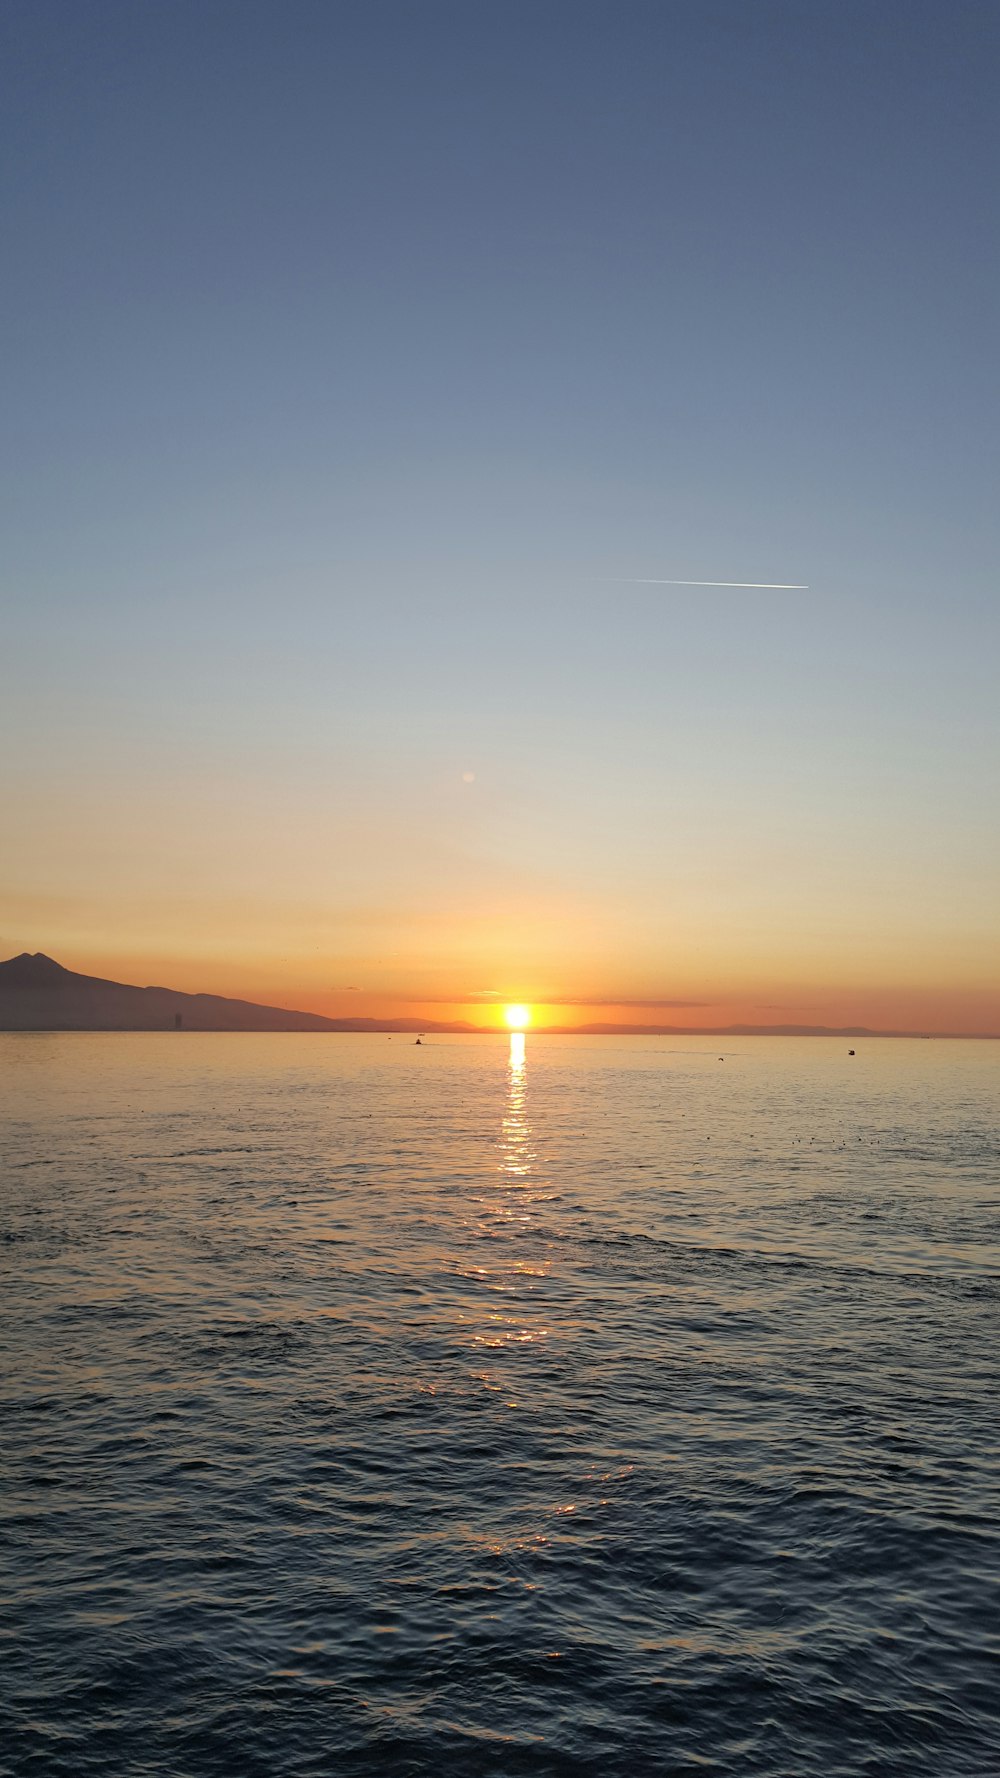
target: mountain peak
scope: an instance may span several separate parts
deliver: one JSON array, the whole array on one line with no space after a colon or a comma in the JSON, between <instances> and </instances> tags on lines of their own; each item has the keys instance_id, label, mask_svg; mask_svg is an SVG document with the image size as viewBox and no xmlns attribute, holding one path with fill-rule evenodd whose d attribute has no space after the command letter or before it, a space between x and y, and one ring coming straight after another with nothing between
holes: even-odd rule
<instances>
[{"instance_id":1,"label":"mountain peak","mask_svg":"<svg viewBox=\"0 0 1000 1778\"><path fill-rule=\"evenodd\" d=\"M30 953L26 951L0 963L0 972L8 982L19 985L39 985L61 979L70 973L53 959L44 953Z\"/></svg>"}]
</instances>

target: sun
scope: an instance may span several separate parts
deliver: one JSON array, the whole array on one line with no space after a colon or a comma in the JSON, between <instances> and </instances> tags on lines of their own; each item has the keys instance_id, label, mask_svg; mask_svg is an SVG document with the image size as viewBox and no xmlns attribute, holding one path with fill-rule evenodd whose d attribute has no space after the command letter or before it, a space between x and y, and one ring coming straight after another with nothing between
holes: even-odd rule
<instances>
[{"instance_id":1,"label":"sun","mask_svg":"<svg viewBox=\"0 0 1000 1778\"><path fill-rule=\"evenodd\" d=\"M504 1016L507 1026L514 1031L523 1031L531 1022L532 1015L530 1006L522 1004L511 1004L504 1007Z\"/></svg>"}]
</instances>

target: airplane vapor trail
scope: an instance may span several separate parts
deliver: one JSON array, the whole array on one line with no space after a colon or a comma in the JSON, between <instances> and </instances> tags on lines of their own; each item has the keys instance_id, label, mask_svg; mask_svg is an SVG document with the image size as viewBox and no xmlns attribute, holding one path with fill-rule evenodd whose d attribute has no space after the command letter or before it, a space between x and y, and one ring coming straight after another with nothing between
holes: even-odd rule
<instances>
[{"instance_id":1,"label":"airplane vapor trail","mask_svg":"<svg viewBox=\"0 0 1000 1778\"><path fill-rule=\"evenodd\" d=\"M750 583L708 580L696 580L634 577L615 577L614 584L656 585L686 587L723 588L738 588L752 590L810 590L808 583Z\"/></svg>"}]
</instances>

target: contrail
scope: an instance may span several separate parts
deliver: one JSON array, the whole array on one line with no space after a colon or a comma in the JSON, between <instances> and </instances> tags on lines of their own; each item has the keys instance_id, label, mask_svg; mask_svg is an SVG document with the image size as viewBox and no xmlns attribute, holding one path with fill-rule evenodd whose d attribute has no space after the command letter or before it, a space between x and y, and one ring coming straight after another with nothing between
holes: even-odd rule
<instances>
[{"instance_id":1,"label":"contrail","mask_svg":"<svg viewBox=\"0 0 1000 1778\"><path fill-rule=\"evenodd\" d=\"M614 577L613 584L658 585L684 587L725 588L738 588L750 590L810 590L808 583L750 583L709 580L696 580L630 577Z\"/></svg>"}]
</instances>

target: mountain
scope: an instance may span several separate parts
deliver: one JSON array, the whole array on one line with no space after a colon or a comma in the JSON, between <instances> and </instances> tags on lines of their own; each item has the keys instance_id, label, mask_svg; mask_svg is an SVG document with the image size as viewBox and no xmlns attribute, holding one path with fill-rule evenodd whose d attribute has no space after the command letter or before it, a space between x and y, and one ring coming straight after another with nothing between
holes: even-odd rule
<instances>
[{"instance_id":1,"label":"mountain","mask_svg":"<svg viewBox=\"0 0 1000 1778\"><path fill-rule=\"evenodd\" d=\"M322 1016L205 994L191 994L160 987L133 986L72 972L42 953L24 953L0 963L0 1030L121 1030L280 1031L318 1032L392 1030L469 1030L469 1026L428 1024L414 1019L384 1022L368 1019L333 1020Z\"/></svg>"}]
</instances>

